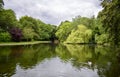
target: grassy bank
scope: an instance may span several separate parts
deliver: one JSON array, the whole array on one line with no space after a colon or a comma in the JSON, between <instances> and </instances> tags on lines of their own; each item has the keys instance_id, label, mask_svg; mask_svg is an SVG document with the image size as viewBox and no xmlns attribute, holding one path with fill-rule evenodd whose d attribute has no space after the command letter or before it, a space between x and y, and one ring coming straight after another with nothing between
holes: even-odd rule
<instances>
[{"instance_id":1,"label":"grassy bank","mask_svg":"<svg viewBox=\"0 0 120 77\"><path fill-rule=\"evenodd\" d=\"M43 43L51 43L51 41L34 41L32 42L10 42L4 43L0 43L0 46L10 46L23 45L31 45Z\"/></svg>"}]
</instances>

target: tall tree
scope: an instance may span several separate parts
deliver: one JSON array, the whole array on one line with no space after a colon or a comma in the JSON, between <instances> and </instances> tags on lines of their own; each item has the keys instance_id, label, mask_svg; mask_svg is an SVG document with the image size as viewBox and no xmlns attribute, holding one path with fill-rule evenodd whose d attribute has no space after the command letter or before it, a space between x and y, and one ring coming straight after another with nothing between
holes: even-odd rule
<instances>
[{"instance_id":1,"label":"tall tree","mask_svg":"<svg viewBox=\"0 0 120 77\"><path fill-rule=\"evenodd\" d=\"M71 33L72 27L71 22L67 21L63 22L62 22L58 28L56 33L55 33L58 38L61 42L65 41L70 33Z\"/></svg>"},{"instance_id":2,"label":"tall tree","mask_svg":"<svg viewBox=\"0 0 120 77\"><path fill-rule=\"evenodd\" d=\"M2 28L2 29L7 31L11 28L16 26L17 25L17 21L16 16L13 10L9 9L8 10L2 9L4 10L0 11L0 28Z\"/></svg>"},{"instance_id":3,"label":"tall tree","mask_svg":"<svg viewBox=\"0 0 120 77\"><path fill-rule=\"evenodd\" d=\"M78 27L77 26L81 24L82 24L88 28L92 30L92 37L89 42L94 43L95 43L95 36L99 31L98 30L98 26L100 26L101 25L99 20L93 16L90 18L78 16L73 19L72 24L74 27L75 28L77 29Z\"/></svg>"},{"instance_id":4,"label":"tall tree","mask_svg":"<svg viewBox=\"0 0 120 77\"><path fill-rule=\"evenodd\" d=\"M103 26L107 29L105 30L110 33L109 36L111 38L112 38L114 44L118 45L120 42L120 0L103 0L102 3L102 5L104 9L99 13L98 17L102 19Z\"/></svg>"}]
</instances>

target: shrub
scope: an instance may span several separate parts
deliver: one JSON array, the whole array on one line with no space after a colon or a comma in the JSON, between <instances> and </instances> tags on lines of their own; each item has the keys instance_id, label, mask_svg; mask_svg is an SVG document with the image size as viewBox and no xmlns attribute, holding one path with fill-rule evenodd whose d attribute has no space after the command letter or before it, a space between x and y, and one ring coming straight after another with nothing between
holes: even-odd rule
<instances>
[{"instance_id":1,"label":"shrub","mask_svg":"<svg viewBox=\"0 0 120 77\"><path fill-rule=\"evenodd\" d=\"M0 42L7 42L11 41L11 37L9 33L7 32L4 32L0 33Z\"/></svg>"},{"instance_id":2,"label":"shrub","mask_svg":"<svg viewBox=\"0 0 120 77\"><path fill-rule=\"evenodd\" d=\"M10 28L10 33L13 41L17 42L21 41L23 34L22 36L22 31L18 28L12 28L11 30Z\"/></svg>"}]
</instances>

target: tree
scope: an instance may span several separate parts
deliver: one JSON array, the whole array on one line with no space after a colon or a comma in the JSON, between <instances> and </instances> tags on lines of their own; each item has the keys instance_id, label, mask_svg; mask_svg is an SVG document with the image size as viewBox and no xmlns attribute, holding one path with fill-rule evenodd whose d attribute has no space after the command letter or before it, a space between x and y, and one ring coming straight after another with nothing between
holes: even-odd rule
<instances>
[{"instance_id":1,"label":"tree","mask_svg":"<svg viewBox=\"0 0 120 77\"><path fill-rule=\"evenodd\" d=\"M109 32L109 38L112 38L114 44L117 45L120 43L120 38L119 40L120 36L120 8L119 10L120 6L120 0L103 0L102 5L104 9L99 13L98 17L102 20L103 26L104 27L106 28L106 32Z\"/></svg>"},{"instance_id":2,"label":"tree","mask_svg":"<svg viewBox=\"0 0 120 77\"><path fill-rule=\"evenodd\" d=\"M89 28L91 28L91 24L90 26L91 22L91 18L84 17L78 16L74 18L73 17L72 24L75 28L76 27L80 24L82 24L88 27Z\"/></svg>"},{"instance_id":3,"label":"tree","mask_svg":"<svg viewBox=\"0 0 120 77\"><path fill-rule=\"evenodd\" d=\"M32 32L35 33L33 37L35 37L32 39L37 40L50 40L50 39L52 35L52 31L53 33L54 29L53 25L47 24L46 24L40 20L38 19L33 18L28 16L25 16L21 17L19 21L22 25L21 28L24 29L26 27L32 28L28 30L28 31L32 29ZM24 32L26 33L25 30ZM26 37L25 35L24 37Z\"/></svg>"},{"instance_id":4,"label":"tree","mask_svg":"<svg viewBox=\"0 0 120 77\"><path fill-rule=\"evenodd\" d=\"M90 38L91 40L92 34L92 30L87 28L87 27L83 25L79 25L77 29L73 29L71 33L68 37L66 41L64 42L67 43L89 43Z\"/></svg>"},{"instance_id":5,"label":"tree","mask_svg":"<svg viewBox=\"0 0 120 77\"><path fill-rule=\"evenodd\" d=\"M57 38L55 34L57 30L57 26L53 25L51 25L52 29L51 27L52 31L50 33L50 39L53 43L54 41L54 40L58 39Z\"/></svg>"},{"instance_id":6,"label":"tree","mask_svg":"<svg viewBox=\"0 0 120 77\"><path fill-rule=\"evenodd\" d=\"M95 41L97 44L103 44L107 43L108 44L111 39L110 37L109 39L109 33L105 31L105 28L104 28L102 23L100 19L98 18L96 19L95 19L94 23L95 27L93 29L94 33Z\"/></svg>"},{"instance_id":7,"label":"tree","mask_svg":"<svg viewBox=\"0 0 120 77\"><path fill-rule=\"evenodd\" d=\"M74 18L72 22L72 26L73 24L75 29L76 28L77 29L79 27L76 27L80 24L82 24L88 28L92 30L92 37L89 42L94 43L95 43L95 35L99 33L98 27L102 25L99 19L98 19L93 16L90 18L78 16Z\"/></svg>"},{"instance_id":8,"label":"tree","mask_svg":"<svg viewBox=\"0 0 120 77\"><path fill-rule=\"evenodd\" d=\"M65 41L70 33L71 33L72 27L71 22L67 21L63 22L62 22L58 28L56 33L55 33L58 38L61 42Z\"/></svg>"},{"instance_id":9,"label":"tree","mask_svg":"<svg viewBox=\"0 0 120 77\"><path fill-rule=\"evenodd\" d=\"M24 39L28 40L26 41L33 40L34 36L36 35L34 31L31 27L24 27L23 31L23 35Z\"/></svg>"},{"instance_id":10,"label":"tree","mask_svg":"<svg viewBox=\"0 0 120 77\"><path fill-rule=\"evenodd\" d=\"M17 21L14 11L10 9L6 10L4 8L1 12L0 10L0 28L1 28L6 31L9 31L9 29L16 26L17 25Z\"/></svg>"}]
</instances>

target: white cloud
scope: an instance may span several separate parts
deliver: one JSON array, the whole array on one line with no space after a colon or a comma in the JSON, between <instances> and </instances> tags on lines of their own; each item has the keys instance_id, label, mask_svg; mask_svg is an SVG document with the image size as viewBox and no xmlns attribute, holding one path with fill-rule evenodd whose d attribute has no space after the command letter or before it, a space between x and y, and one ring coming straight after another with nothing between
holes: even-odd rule
<instances>
[{"instance_id":1,"label":"white cloud","mask_svg":"<svg viewBox=\"0 0 120 77\"><path fill-rule=\"evenodd\" d=\"M98 0L18 0L20 1L16 0L4 0L5 4L5 8L9 8L14 10L18 18L22 17L20 16L28 15L33 17L38 18L47 23L54 24L58 24L62 21L66 20L70 20L74 17L79 15L89 17L93 15L96 15L97 17L98 12L103 8L100 5L100 1Z\"/></svg>"}]
</instances>

